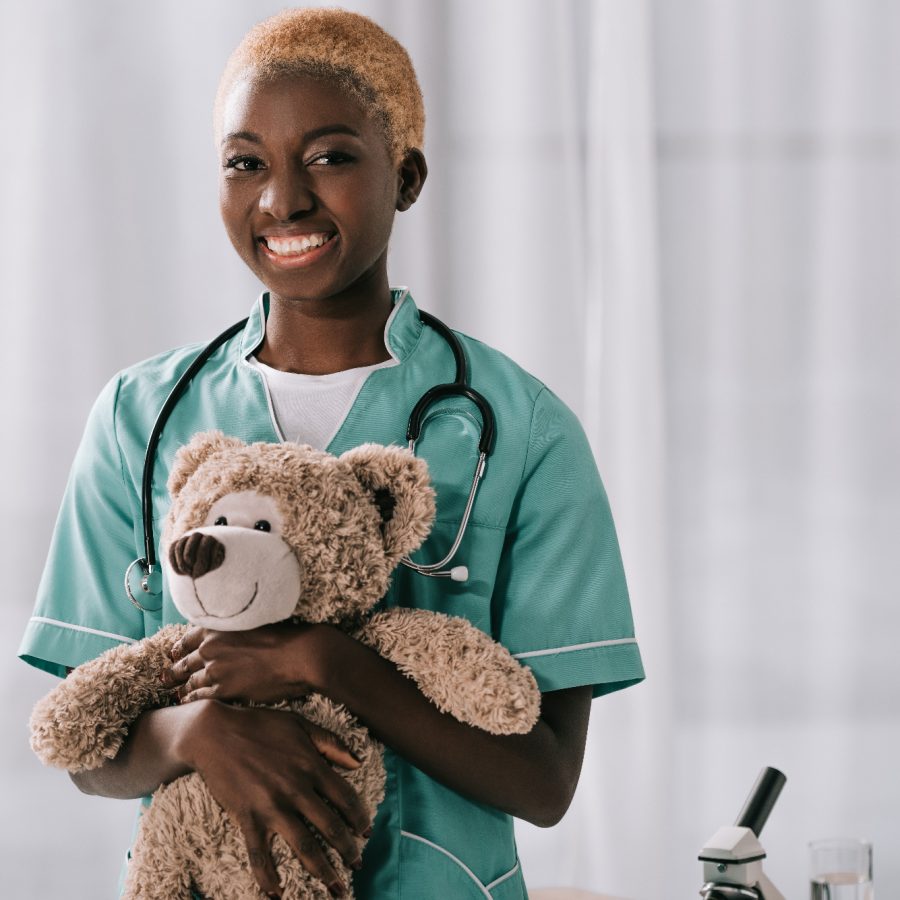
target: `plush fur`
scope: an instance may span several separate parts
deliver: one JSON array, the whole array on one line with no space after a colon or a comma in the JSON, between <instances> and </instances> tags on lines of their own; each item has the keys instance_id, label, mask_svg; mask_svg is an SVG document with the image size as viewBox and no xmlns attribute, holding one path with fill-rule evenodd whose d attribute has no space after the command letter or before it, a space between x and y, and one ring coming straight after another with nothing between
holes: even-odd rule
<instances>
[{"instance_id":1,"label":"plush fur","mask_svg":"<svg viewBox=\"0 0 900 900\"><path fill-rule=\"evenodd\" d=\"M424 147L424 104L414 69L408 54L402 45L370 19L360 14L334 8L296 8L283 11L259 23L250 30L230 57L220 81L215 103L214 124L217 144L220 139L223 105L232 85L248 75L265 78L286 74L310 75L336 81L382 125L394 163L399 163L408 149Z\"/></svg>"},{"instance_id":2,"label":"plush fur","mask_svg":"<svg viewBox=\"0 0 900 900\"><path fill-rule=\"evenodd\" d=\"M540 696L532 673L467 620L418 609L394 608L371 614L401 557L417 549L427 536L436 510L425 464L403 448L365 445L336 457L297 444L251 444L213 432L200 434L178 452L168 481L172 502L161 542L173 601L188 621L223 630L240 630L290 618L336 624L393 662L438 708L471 725L496 734L526 733L538 720ZM135 645L117 647L78 668L34 708L31 721L32 746L43 762L75 772L96 768L117 754L132 724L144 710L166 704L171 697L160 685L160 675L170 664L171 647L187 627L173 624ZM240 832L210 795L200 775L192 774L157 789L134 844L124 898L145 900L189 900L191 887L213 900L241 900L262 896L253 878ZM339 772L353 785L372 815L383 798L385 779L381 747L345 708L316 693L282 704L338 735L362 763L359 769ZM279 837L272 846L285 900L330 897L326 886L306 872ZM321 842L337 872L348 885L352 876L336 852Z\"/></svg>"}]
</instances>

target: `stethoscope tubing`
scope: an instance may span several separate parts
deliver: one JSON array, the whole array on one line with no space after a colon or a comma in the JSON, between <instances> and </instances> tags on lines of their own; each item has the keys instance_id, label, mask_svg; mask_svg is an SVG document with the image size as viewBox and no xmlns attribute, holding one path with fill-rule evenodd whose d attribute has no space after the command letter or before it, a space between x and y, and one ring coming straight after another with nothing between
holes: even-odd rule
<instances>
[{"instance_id":1,"label":"stethoscope tubing","mask_svg":"<svg viewBox=\"0 0 900 900\"><path fill-rule=\"evenodd\" d=\"M437 332L449 346L454 356L455 378L453 382L438 384L426 391L414 406L409 418L407 433L408 447L413 454L427 412L433 404L448 397L459 396L466 398L478 408L482 424L478 443L479 455L461 522L449 552L438 563L417 563L406 557L399 560L402 564L423 575L434 577L447 577L459 581L466 580L469 571L462 565L446 571L441 571L454 557L463 539L471 514L478 488L485 471L487 458L493 450L496 430L493 410L485 397L469 385L467 361L460 341L448 326L431 314L419 310L421 321ZM141 497L144 540L144 556L133 561L125 572L125 590L129 599L141 612L157 612L160 607L150 608L143 606L136 597L131 585L131 573L137 565L142 570L141 587L146 594L154 594L149 581L158 564L154 539L152 501L152 478L159 441L173 410L205 363L222 345L246 326L248 318L235 323L213 339L201 350L174 385L162 406L149 436L143 466Z\"/></svg>"}]
</instances>

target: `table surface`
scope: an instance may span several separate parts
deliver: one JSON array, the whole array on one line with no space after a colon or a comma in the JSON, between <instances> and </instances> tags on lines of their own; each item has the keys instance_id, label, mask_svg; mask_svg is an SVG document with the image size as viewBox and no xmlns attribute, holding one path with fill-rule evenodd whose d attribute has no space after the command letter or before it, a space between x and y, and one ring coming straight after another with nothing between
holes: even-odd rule
<instances>
[{"instance_id":1,"label":"table surface","mask_svg":"<svg viewBox=\"0 0 900 900\"><path fill-rule=\"evenodd\" d=\"M624 900L624 898L617 898L610 895L605 895L579 889L575 888L543 888L528 891L530 900Z\"/></svg>"}]
</instances>

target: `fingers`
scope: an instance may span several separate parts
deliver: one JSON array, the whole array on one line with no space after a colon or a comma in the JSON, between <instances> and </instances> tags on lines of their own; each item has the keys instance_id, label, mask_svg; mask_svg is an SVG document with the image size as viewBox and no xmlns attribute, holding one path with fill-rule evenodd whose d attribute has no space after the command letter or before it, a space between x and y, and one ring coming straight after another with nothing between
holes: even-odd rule
<instances>
[{"instance_id":1,"label":"fingers","mask_svg":"<svg viewBox=\"0 0 900 900\"><path fill-rule=\"evenodd\" d=\"M199 627L192 627L172 646L171 655L173 660L178 660L199 648L206 635L206 629Z\"/></svg>"},{"instance_id":2,"label":"fingers","mask_svg":"<svg viewBox=\"0 0 900 900\"><path fill-rule=\"evenodd\" d=\"M178 699L181 704L185 704L206 699L217 699L219 695L218 685L212 685L210 686L200 687L186 692L186 688L181 688L178 692Z\"/></svg>"},{"instance_id":3,"label":"fingers","mask_svg":"<svg viewBox=\"0 0 900 900\"><path fill-rule=\"evenodd\" d=\"M357 870L361 868L360 847L357 840L339 814L323 802L319 802L307 808L304 814L328 844L336 850L347 865ZM319 791L321 796L322 789L320 785Z\"/></svg>"},{"instance_id":4,"label":"fingers","mask_svg":"<svg viewBox=\"0 0 900 900\"><path fill-rule=\"evenodd\" d=\"M306 732L317 751L331 763L347 769L357 769L360 765L360 761L356 759L346 746L331 732L324 729L305 718L301 716L298 720Z\"/></svg>"},{"instance_id":5,"label":"fingers","mask_svg":"<svg viewBox=\"0 0 900 900\"><path fill-rule=\"evenodd\" d=\"M308 827L296 818L286 816L277 824L277 830L294 852L307 871L324 883L333 897L346 897L347 888L329 861L322 847ZM358 852L350 857L358 861Z\"/></svg>"},{"instance_id":6,"label":"fingers","mask_svg":"<svg viewBox=\"0 0 900 900\"><path fill-rule=\"evenodd\" d=\"M210 677L208 668L204 668L190 674L186 681L177 689L176 695L181 703L189 702L202 699L216 699L219 694L219 685L213 683Z\"/></svg>"},{"instance_id":7,"label":"fingers","mask_svg":"<svg viewBox=\"0 0 900 900\"><path fill-rule=\"evenodd\" d=\"M280 882L270 853L268 839L264 831L252 823L241 826L248 852L250 868L255 879L264 893L271 897L281 897Z\"/></svg>"},{"instance_id":8,"label":"fingers","mask_svg":"<svg viewBox=\"0 0 900 900\"><path fill-rule=\"evenodd\" d=\"M196 650L174 662L169 668L164 671L161 677L163 684L168 687L172 687L185 684L193 674L203 669L206 663L200 655L200 650Z\"/></svg>"},{"instance_id":9,"label":"fingers","mask_svg":"<svg viewBox=\"0 0 900 900\"><path fill-rule=\"evenodd\" d=\"M357 793L347 781L328 768L322 775L317 786L318 793L330 803L357 835L368 837L371 832L371 817ZM332 843L330 835L320 828L328 841ZM355 861L352 857L347 863L353 865ZM318 823L311 819L318 828ZM327 825L334 825L330 820ZM336 845L336 849L342 849Z\"/></svg>"}]
</instances>

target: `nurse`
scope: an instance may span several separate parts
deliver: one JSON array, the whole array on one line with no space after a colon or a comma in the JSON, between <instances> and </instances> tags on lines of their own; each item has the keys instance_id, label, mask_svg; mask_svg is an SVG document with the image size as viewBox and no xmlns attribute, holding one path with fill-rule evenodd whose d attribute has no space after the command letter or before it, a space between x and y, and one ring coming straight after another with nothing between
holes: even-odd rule
<instances>
[{"instance_id":1,"label":"nurse","mask_svg":"<svg viewBox=\"0 0 900 900\"><path fill-rule=\"evenodd\" d=\"M280 833L337 897L347 892L308 829L311 822L356 870L352 887L357 898L526 898L513 835L512 816L545 826L558 822L570 803L580 772L591 698L635 684L643 677L614 528L589 446L575 417L548 389L497 351L461 335L473 386L490 400L498 422L495 448L456 561L469 567L469 580L430 579L403 568L382 602L464 615L533 669L542 692L541 720L528 736L490 736L440 713L393 666L346 635L327 626L276 625L238 634L192 629L177 649L167 681L178 686L181 704L142 715L118 756L100 769L72 777L83 791L114 797L146 797L161 783L196 770L244 831L255 876L266 895L281 896L269 849L271 834ZM426 389L454 378L454 359L446 342L422 322L409 291L389 286L386 259L394 215L416 203L426 177L422 99L411 62L399 43L363 16L330 8L283 12L253 28L229 60L217 96L215 118L222 218L236 251L266 287L243 329L213 354L173 412L162 436L153 473L153 514L157 535L167 510L166 479L175 451L197 431L215 428L249 441L299 440L338 454L363 442L404 443L408 413ZM19 651L25 661L59 675L117 644L135 641L180 618L164 586L159 610L139 611L124 595L121 574L142 551L140 492L145 445L164 398L200 348L187 346L123 370L107 385L94 406L71 473L34 612ZM438 494L438 522L418 558L428 562L441 558L457 534L477 453L478 409L455 397L430 410L416 452L428 461ZM344 704L386 745L387 795L373 823L331 763L350 768L356 762L332 737L294 714L226 705L229 699L264 701L318 691Z\"/></svg>"}]
</instances>

